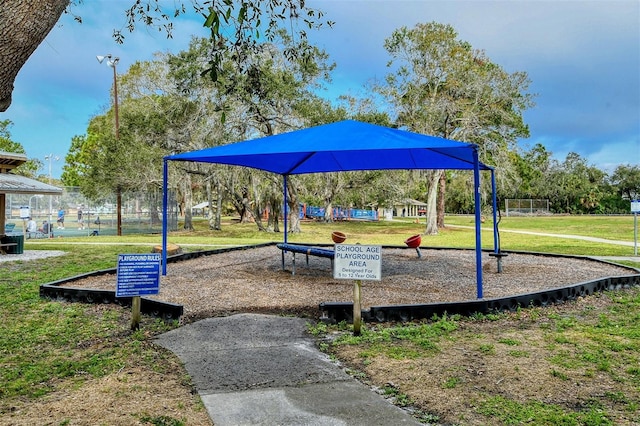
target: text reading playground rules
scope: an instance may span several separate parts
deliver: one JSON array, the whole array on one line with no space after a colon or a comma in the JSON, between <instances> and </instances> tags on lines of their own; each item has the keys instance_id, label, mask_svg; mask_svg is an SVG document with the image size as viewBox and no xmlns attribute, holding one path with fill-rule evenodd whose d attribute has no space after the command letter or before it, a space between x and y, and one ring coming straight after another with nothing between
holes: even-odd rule
<instances>
[{"instance_id":1,"label":"text reading playground rules","mask_svg":"<svg viewBox=\"0 0 640 426\"><path fill-rule=\"evenodd\" d=\"M153 254L118 254L116 297L131 297L136 296L158 294L159 290L160 264L161 257L158 252Z\"/></svg>"},{"instance_id":2,"label":"text reading playground rules","mask_svg":"<svg viewBox=\"0 0 640 426\"><path fill-rule=\"evenodd\" d=\"M334 279L381 280L381 246L376 246L341 244L336 244L334 252Z\"/></svg>"}]
</instances>

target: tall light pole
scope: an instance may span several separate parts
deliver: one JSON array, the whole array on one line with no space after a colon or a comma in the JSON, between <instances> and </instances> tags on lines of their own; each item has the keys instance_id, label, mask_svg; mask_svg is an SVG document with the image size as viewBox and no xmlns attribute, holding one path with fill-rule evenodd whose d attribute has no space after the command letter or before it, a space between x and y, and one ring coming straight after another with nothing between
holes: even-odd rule
<instances>
[{"instance_id":1,"label":"tall light pole","mask_svg":"<svg viewBox=\"0 0 640 426\"><path fill-rule=\"evenodd\" d=\"M49 154L44 157L49 163L49 185L53 184L52 183L52 161L58 161L60 157L53 155L55 154ZM52 219L52 195L50 195L49 198L49 217L48 215L49 221L48 220L49 225L49 238L52 231L53 226Z\"/></svg>"},{"instance_id":2,"label":"tall light pole","mask_svg":"<svg viewBox=\"0 0 640 426\"><path fill-rule=\"evenodd\" d=\"M95 56L100 64L107 58L107 65L113 69L114 100L115 128L115 137L117 141L119 138L119 120L118 103L117 80L117 73L116 66L119 61L119 57L114 57L110 54L102 56ZM121 225L122 221L121 214L121 190L119 184L116 189L117 221L117 235L120 236L122 235Z\"/></svg>"}]
</instances>

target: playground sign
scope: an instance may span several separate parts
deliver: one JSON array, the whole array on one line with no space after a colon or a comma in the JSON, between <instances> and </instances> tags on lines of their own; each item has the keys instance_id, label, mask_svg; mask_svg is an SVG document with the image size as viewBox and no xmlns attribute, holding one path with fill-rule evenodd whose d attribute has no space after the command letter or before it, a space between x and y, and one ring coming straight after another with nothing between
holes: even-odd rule
<instances>
[{"instance_id":1,"label":"playground sign","mask_svg":"<svg viewBox=\"0 0 640 426\"><path fill-rule=\"evenodd\" d=\"M381 280L381 246L372 246L356 244L336 244L334 251L334 279L374 280Z\"/></svg>"},{"instance_id":2,"label":"playground sign","mask_svg":"<svg viewBox=\"0 0 640 426\"><path fill-rule=\"evenodd\" d=\"M30 218L31 215L29 206L20 206L19 210L21 219L26 219Z\"/></svg>"},{"instance_id":3,"label":"playground sign","mask_svg":"<svg viewBox=\"0 0 640 426\"><path fill-rule=\"evenodd\" d=\"M150 254L118 254L116 297L134 297L144 295L153 295L159 293L160 262L161 258L161 253L154 253Z\"/></svg>"}]
</instances>

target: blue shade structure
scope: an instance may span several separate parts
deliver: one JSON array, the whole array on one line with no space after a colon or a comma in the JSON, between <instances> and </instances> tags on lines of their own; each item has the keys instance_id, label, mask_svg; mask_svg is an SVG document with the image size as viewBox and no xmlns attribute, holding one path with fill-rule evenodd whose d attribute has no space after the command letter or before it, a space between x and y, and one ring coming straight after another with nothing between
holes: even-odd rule
<instances>
[{"instance_id":1,"label":"blue shade structure","mask_svg":"<svg viewBox=\"0 0 640 426\"><path fill-rule=\"evenodd\" d=\"M170 161L186 161L205 162L250 167L284 175L364 170L401 169L464 169L473 170L476 145L355 121L348 120L241 142L164 157ZM480 170L490 170L485 164L478 163Z\"/></svg>"},{"instance_id":2,"label":"blue shade structure","mask_svg":"<svg viewBox=\"0 0 640 426\"><path fill-rule=\"evenodd\" d=\"M375 170L424 169L446 169L469 170L474 172L474 190L476 225L476 255L478 298L482 298L481 244L480 233L480 171L489 170L493 174L493 169L479 161L477 145L350 120L346 120L265 137L199 150L171 155L164 157L163 253L163 275L166 275L167 215L167 203L166 199L168 174L167 161L183 161L213 163L249 167L283 175L329 172ZM284 229L284 239L287 240L287 224L285 215Z\"/></svg>"}]
</instances>

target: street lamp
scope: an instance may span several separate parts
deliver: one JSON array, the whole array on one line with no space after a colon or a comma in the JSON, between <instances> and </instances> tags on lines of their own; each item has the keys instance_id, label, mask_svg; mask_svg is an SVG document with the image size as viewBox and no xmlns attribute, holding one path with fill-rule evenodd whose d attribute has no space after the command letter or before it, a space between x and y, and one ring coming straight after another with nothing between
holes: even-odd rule
<instances>
[{"instance_id":1,"label":"street lamp","mask_svg":"<svg viewBox=\"0 0 640 426\"><path fill-rule=\"evenodd\" d=\"M119 61L119 57L114 57L110 54L102 56L95 56L100 64L107 58L107 65L113 69L114 100L115 128L115 135L117 141L119 138L119 120L118 103L117 80L117 75L116 66ZM121 190L119 186L116 189L117 221L117 235L122 236L121 225L122 220L121 215Z\"/></svg>"},{"instance_id":2,"label":"street lamp","mask_svg":"<svg viewBox=\"0 0 640 426\"><path fill-rule=\"evenodd\" d=\"M43 157L46 158L44 159L49 161L49 185L53 184L52 183L52 161L58 161L60 157L53 155L55 154L50 154ZM49 221L49 237L51 236L52 228L52 195L50 195L49 198L49 217L48 215Z\"/></svg>"},{"instance_id":3,"label":"street lamp","mask_svg":"<svg viewBox=\"0 0 640 426\"><path fill-rule=\"evenodd\" d=\"M114 102L115 124L115 133L116 139L119 139L119 124L118 103L117 80L117 73L116 66L119 61L119 57L114 57L110 54L103 56L98 55L96 57L99 63L103 63L104 60L107 59L107 65L113 69L114 95Z\"/></svg>"}]
</instances>

